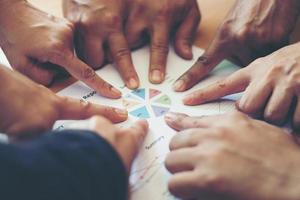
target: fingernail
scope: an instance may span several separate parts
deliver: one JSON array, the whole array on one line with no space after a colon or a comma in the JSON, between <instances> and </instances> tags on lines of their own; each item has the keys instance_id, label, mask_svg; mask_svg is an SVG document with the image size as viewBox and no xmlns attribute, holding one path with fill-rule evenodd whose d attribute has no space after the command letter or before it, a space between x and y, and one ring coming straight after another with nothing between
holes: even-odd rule
<instances>
[{"instance_id":1,"label":"fingernail","mask_svg":"<svg viewBox=\"0 0 300 200\"><path fill-rule=\"evenodd\" d=\"M179 92L184 91L185 87L185 82L182 80L178 80L174 85L173 87L175 91Z\"/></svg>"},{"instance_id":2,"label":"fingernail","mask_svg":"<svg viewBox=\"0 0 300 200\"><path fill-rule=\"evenodd\" d=\"M191 49L189 48L191 47L185 47L185 52L187 56L187 59L193 59L193 54Z\"/></svg>"},{"instance_id":3,"label":"fingernail","mask_svg":"<svg viewBox=\"0 0 300 200\"><path fill-rule=\"evenodd\" d=\"M132 78L128 81L127 86L129 87L127 88L134 89L138 88L139 84L137 80L133 78Z\"/></svg>"},{"instance_id":4,"label":"fingernail","mask_svg":"<svg viewBox=\"0 0 300 200\"><path fill-rule=\"evenodd\" d=\"M113 87L111 87L111 90L116 96L121 97L122 93L120 91Z\"/></svg>"},{"instance_id":5,"label":"fingernail","mask_svg":"<svg viewBox=\"0 0 300 200\"><path fill-rule=\"evenodd\" d=\"M186 105L192 105L193 103L194 95L192 94L190 94L186 96L183 98L183 103Z\"/></svg>"},{"instance_id":6,"label":"fingernail","mask_svg":"<svg viewBox=\"0 0 300 200\"><path fill-rule=\"evenodd\" d=\"M153 70L151 73L151 82L154 83L161 83L163 79L163 73L161 71L157 70Z\"/></svg>"},{"instance_id":7,"label":"fingernail","mask_svg":"<svg viewBox=\"0 0 300 200\"><path fill-rule=\"evenodd\" d=\"M121 109L117 109L116 107L115 111L119 116L123 117L127 117L128 115L128 114L127 110Z\"/></svg>"},{"instance_id":8,"label":"fingernail","mask_svg":"<svg viewBox=\"0 0 300 200\"><path fill-rule=\"evenodd\" d=\"M165 117L166 122L172 122L176 121L177 117L178 116L174 113L170 112L166 114Z\"/></svg>"}]
</instances>

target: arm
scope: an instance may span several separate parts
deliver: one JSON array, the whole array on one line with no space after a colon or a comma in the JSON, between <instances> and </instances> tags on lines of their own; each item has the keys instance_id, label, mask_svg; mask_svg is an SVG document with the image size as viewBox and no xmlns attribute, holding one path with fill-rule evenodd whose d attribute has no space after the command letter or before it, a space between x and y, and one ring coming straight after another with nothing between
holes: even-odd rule
<instances>
[{"instance_id":1,"label":"arm","mask_svg":"<svg viewBox=\"0 0 300 200\"><path fill-rule=\"evenodd\" d=\"M90 103L70 98L58 96L43 86L39 86L17 72L13 72L0 65L0 81L1 79L0 90L1 94L0 101L0 132L6 133L11 137L26 137L29 132L30 135L43 133L51 129L56 120L65 119L86 119L95 115L102 115L114 122L120 122L127 119L127 111L120 110L115 108L111 108Z\"/></svg>"},{"instance_id":2,"label":"arm","mask_svg":"<svg viewBox=\"0 0 300 200\"><path fill-rule=\"evenodd\" d=\"M10 1L4 0L0 1L0 45L7 57L12 67L16 70L22 73L36 82L47 86L51 85L55 78L65 74L65 71L69 72L73 77L83 82L105 97L114 98L120 98L121 94L118 90L106 82L96 74L94 70L74 55L73 43L74 27L68 20L51 15L36 8L26 0L14 0Z\"/></svg>"},{"instance_id":3,"label":"arm","mask_svg":"<svg viewBox=\"0 0 300 200\"><path fill-rule=\"evenodd\" d=\"M58 134L49 134L30 142L12 145L0 144L0 157L1 161L0 168L0 190L1 198L14 200L23 198L32 200L51 199L85 199L89 200L98 199L125 199L127 195L127 176L126 171L118 155L112 147L105 140L94 134L85 131L79 132L66 131Z\"/></svg>"}]
</instances>

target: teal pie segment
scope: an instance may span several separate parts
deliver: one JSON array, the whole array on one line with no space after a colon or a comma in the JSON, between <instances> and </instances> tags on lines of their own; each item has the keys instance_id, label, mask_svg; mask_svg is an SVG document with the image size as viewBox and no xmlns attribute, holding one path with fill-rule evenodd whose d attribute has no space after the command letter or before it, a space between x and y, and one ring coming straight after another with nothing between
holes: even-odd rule
<instances>
[{"instance_id":1,"label":"teal pie segment","mask_svg":"<svg viewBox=\"0 0 300 200\"><path fill-rule=\"evenodd\" d=\"M146 119L150 118L150 115L145 105L144 107L142 107L131 112L129 113L132 115L138 118L142 119Z\"/></svg>"},{"instance_id":2,"label":"teal pie segment","mask_svg":"<svg viewBox=\"0 0 300 200\"><path fill-rule=\"evenodd\" d=\"M131 93L145 100L146 94L146 90L144 89L139 89L134 91Z\"/></svg>"}]
</instances>

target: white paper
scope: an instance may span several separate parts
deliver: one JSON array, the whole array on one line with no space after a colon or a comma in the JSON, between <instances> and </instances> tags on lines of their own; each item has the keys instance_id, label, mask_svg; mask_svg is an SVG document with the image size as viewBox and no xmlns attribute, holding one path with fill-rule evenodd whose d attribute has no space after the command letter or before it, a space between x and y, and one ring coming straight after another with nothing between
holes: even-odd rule
<instances>
[{"instance_id":1,"label":"white paper","mask_svg":"<svg viewBox=\"0 0 300 200\"><path fill-rule=\"evenodd\" d=\"M177 93L172 90L172 85L176 79L182 75L196 60L188 61L179 58L172 49L168 58L167 74L166 79L163 84L155 85L149 83L148 78L149 52L148 46L133 53L133 61L141 81L141 90L137 93L131 91L125 87L123 82L113 65L109 65L97 72L100 76L113 85L121 90L123 94L123 98L118 100L112 100L101 97L81 82L78 82L58 93L60 95L83 99L94 103L124 108L126 104L130 115L128 122L120 124L120 126L126 126L138 119L135 115L147 119L150 125L150 130L137 158L134 163L130 177L131 200L161 200L176 199L168 192L167 185L169 175L164 166L164 160L169 150L169 140L177 133L165 124L163 114L168 111L179 112L194 116L213 115L228 112L235 110L234 103L229 99L234 99L236 96L227 97L228 100L192 107L182 105L182 98L187 92L183 93ZM239 68L226 61L219 65L210 76L188 92L193 91L225 77ZM72 121L57 122L54 128L63 129L68 128ZM193 48L195 59L204 51L198 48ZM145 99L143 93L145 88ZM147 110L148 114L144 111Z\"/></svg>"}]
</instances>

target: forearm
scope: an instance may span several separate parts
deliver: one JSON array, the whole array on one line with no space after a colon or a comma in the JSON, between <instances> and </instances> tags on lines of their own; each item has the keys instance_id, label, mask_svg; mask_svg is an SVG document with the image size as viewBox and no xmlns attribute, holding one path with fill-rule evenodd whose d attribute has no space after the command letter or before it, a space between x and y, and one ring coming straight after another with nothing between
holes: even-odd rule
<instances>
[{"instance_id":1,"label":"forearm","mask_svg":"<svg viewBox=\"0 0 300 200\"><path fill-rule=\"evenodd\" d=\"M0 158L2 162L0 166L0 189L1 195L4 199L8 199L6 195L9 195L9 199L13 200L22 198L34 200L47 199L71 199L75 200L84 199L94 200L103 199L126 199L127 193L127 177L125 169L117 154L109 144L103 139L89 132L76 132L69 131L62 133L57 133L45 136L32 142L12 147L0 147Z\"/></svg>"}]
</instances>

